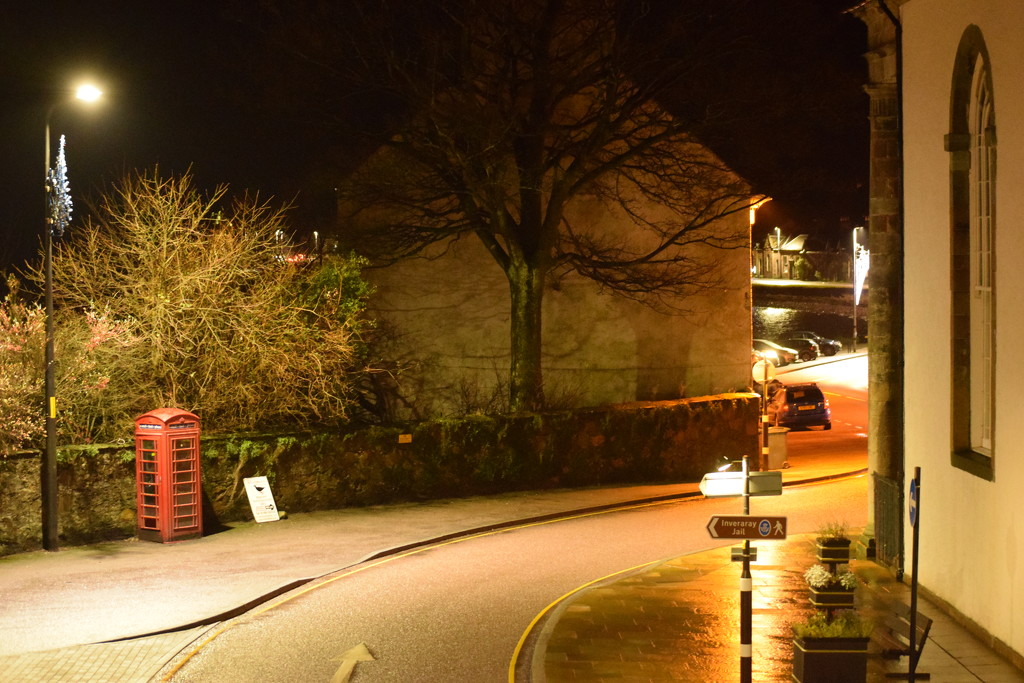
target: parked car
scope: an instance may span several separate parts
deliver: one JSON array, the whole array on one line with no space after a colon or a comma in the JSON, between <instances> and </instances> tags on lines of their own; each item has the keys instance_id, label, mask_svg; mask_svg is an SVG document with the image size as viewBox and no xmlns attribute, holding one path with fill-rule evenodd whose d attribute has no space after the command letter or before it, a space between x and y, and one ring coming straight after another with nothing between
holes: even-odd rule
<instances>
[{"instance_id":1,"label":"parked car","mask_svg":"<svg viewBox=\"0 0 1024 683\"><path fill-rule=\"evenodd\" d=\"M769 360L779 367L782 367L796 361L798 357L798 352L794 349L782 346L771 341L760 339L753 339L753 349L760 352Z\"/></svg>"},{"instance_id":2,"label":"parked car","mask_svg":"<svg viewBox=\"0 0 1024 683\"><path fill-rule=\"evenodd\" d=\"M833 356L843 349L841 342L833 339L825 338L811 331L793 331L789 333L791 337L802 338L809 338L817 343L821 354L825 356Z\"/></svg>"},{"instance_id":3,"label":"parked car","mask_svg":"<svg viewBox=\"0 0 1024 683\"><path fill-rule=\"evenodd\" d=\"M791 384L779 389L773 396L767 407L770 422L777 426L793 428L802 428L821 425L825 430L831 430L831 414L829 402L819 387L814 383L803 383L801 384Z\"/></svg>"},{"instance_id":4,"label":"parked car","mask_svg":"<svg viewBox=\"0 0 1024 683\"><path fill-rule=\"evenodd\" d=\"M781 340L781 343L788 347L795 349L798 353L798 358L802 361L810 361L819 358L820 347L815 341L809 338L795 337Z\"/></svg>"}]
</instances>

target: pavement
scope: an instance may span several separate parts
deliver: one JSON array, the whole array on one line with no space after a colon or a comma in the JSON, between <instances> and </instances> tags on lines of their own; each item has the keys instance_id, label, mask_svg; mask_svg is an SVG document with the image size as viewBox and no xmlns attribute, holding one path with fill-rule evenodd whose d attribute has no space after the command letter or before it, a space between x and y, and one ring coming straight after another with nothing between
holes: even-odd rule
<instances>
[{"instance_id":1,"label":"pavement","mask_svg":"<svg viewBox=\"0 0 1024 683\"><path fill-rule=\"evenodd\" d=\"M699 496L696 483L527 492L493 496L291 515L280 522L238 524L203 538L168 545L133 540L0 557L0 680L4 683L124 683L162 680L171 661L219 623L319 577L376 558L443 539L562 514L644 501ZM680 557L574 594L544 623L530 667L534 681L739 681L738 643L707 637L709 619L738 624L738 564L729 561L727 547ZM808 608L801 571L815 562L809 538L795 535L763 546L754 568L754 680L789 680L791 649L788 624ZM1024 675L923 598L919 610L936 620L918 670L931 672L931 681L1024 681ZM785 487L865 472L867 456L791 455L782 476ZM875 563L859 559L854 567L867 582L860 591L898 595L906 587ZM885 669L874 659L869 680L884 680ZM645 616L641 619L623 606L632 604Z\"/></svg>"}]
</instances>

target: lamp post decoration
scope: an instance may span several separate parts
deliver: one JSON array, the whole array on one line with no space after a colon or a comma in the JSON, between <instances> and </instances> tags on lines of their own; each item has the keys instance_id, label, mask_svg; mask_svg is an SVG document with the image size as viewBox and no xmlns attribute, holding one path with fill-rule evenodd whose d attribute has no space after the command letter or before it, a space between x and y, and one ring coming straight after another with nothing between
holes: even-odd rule
<instances>
[{"instance_id":1,"label":"lamp post decoration","mask_svg":"<svg viewBox=\"0 0 1024 683\"><path fill-rule=\"evenodd\" d=\"M70 191L70 186L67 176L67 166L65 152L65 136L61 134L55 166L49 169L47 174L48 214L49 232L52 237L61 237L70 221L73 207Z\"/></svg>"}]
</instances>

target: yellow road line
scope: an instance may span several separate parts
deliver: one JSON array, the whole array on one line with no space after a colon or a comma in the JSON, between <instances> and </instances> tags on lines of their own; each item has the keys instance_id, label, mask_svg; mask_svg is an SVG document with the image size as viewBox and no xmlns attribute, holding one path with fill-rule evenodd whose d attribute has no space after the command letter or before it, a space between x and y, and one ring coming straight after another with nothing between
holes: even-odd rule
<instances>
[{"instance_id":1,"label":"yellow road line","mask_svg":"<svg viewBox=\"0 0 1024 683\"><path fill-rule=\"evenodd\" d=\"M586 583L566 593L551 603L535 616L521 636L513 652L509 667L509 683L515 683L515 670L520 653L527 639L540 620L555 607L568 598L591 586L621 575L632 572L664 562L664 560L653 561L618 571Z\"/></svg>"},{"instance_id":2,"label":"yellow road line","mask_svg":"<svg viewBox=\"0 0 1024 683\"><path fill-rule=\"evenodd\" d=\"M254 612L248 613L249 617L256 617L317 589L372 568L417 554L449 545L492 535L507 531L517 530L559 522L595 516L608 513L683 502L690 499L682 498L631 505L627 503L621 506L589 512L580 513L512 526L499 528L416 548L406 552L389 556L368 564L364 564L331 578L314 583L275 602L270 603ZM160 680L166 683L206 646L236 624L236 617L213 633L194 648Z\"/></svg>"}]
</instances>

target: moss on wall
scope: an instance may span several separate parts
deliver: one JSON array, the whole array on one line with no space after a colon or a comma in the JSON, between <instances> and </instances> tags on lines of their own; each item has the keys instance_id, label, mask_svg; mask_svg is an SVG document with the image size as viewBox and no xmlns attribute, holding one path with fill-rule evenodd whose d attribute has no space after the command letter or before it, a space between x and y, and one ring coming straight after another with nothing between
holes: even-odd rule
<instances>
[{"instance_id":1,"label":"moss on wall","mask_svg":"<svg viewBox=\"0 0 1024 683\"><path fill-rule=\"evenodd\" d=\"M734 459L757 452L758 400L750 394L730 394L696 399L629 404L591 410L516 416L476 416L420 422L401 427L375 427L344 433L202 436L202 469L206 530L219 523L251 518L242 480L251 476L268 476L279 509L298 512L354 506L490 494L515 490L662 482L699 481L720 456ZM134 453L130 445L62 449L58 466L60 535L64 543L79 544L134 535L136 519ZM0 555L40 548L39 453L22 453L0 461Z\"/></svg>"}]
</instances>

